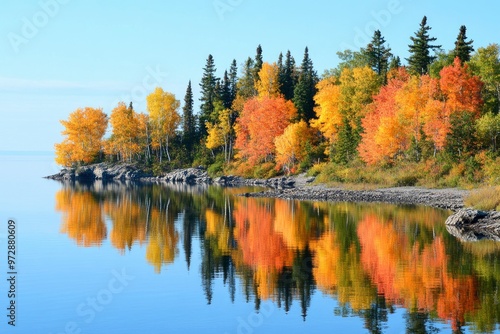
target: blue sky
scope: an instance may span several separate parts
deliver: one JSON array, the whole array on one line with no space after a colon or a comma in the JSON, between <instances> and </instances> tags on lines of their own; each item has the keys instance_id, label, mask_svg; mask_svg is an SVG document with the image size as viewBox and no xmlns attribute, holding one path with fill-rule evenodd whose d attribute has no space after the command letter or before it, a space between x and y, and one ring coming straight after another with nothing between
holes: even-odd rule
<instances>
[{"instance_id":1,"label":"blue sky","mask_svg":"<svg viewBox=\"0 0 500 334\"><path fill-rule=\"evenodd\" d=\"M446 50L452 49L460 26L466 24L468 37L473 39L475 48L499 42L498 10L500 6L496 2L481 0L471 2L416 0L329 1L241 0L197 0L171 1L149 0L140 1L124 0L1 0L0 12L0 150L33 151L52 151L54 143L62 140L60 120L79 107L102 107L108 114L119 100L133 101L137 111L145 111L145 95L152 91L155 85L173 93L182 101L188 81L192 80L196 101L203 68L208 54L213 55L220 76L234 58L240 66L248 56L254 56L257 45L261 43L265 61L275 62L280 52L290 50L299 64L302 58L304 49L308 45L315 68L320 74L338 64L336 52L347 48L356 49L365 45L375 29L380 29L394 53L403 59L408 56L408 45L423 16L427 15L432 34Z\"/></svg>"}]
</instances>

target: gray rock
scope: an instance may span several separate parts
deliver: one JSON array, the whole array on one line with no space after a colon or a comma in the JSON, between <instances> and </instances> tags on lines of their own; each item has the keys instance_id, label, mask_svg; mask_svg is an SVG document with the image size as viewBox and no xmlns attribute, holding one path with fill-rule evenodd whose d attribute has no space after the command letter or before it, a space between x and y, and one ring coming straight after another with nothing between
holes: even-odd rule
<instances>
[{"instance_id":1,"label":"gray rock","mask_svg":"<svg viewBox=\"0 0 500 334\"><path fill-rule=\"evenodd\" d=\"M446 225L453 226L460 226L471 225L477 223L478 221L487 217L488 213L481 211L467 208L465 209L461 209L456 212L450 216L448 218L445 223Z\"/></svg>"}]
</instances>

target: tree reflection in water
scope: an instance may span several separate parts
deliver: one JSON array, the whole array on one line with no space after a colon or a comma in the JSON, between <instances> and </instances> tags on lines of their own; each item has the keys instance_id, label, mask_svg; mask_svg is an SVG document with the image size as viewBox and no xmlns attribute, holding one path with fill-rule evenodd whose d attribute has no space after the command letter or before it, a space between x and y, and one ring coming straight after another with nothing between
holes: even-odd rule
<instances>
[{"instance_id":1,"label":"tree reflection in water","mask_svg":"<svg viewBox=\"0 0 500 334\"><path fill-rule=\"evenodd\" d=\"M334 314L360 316L370 333L382 333L390 316L396 308L405 307L407 331L413 333L428 333L436 331L435 322L448 321L456 333L466 325L479 332L492 332L500 322L500 288L499 244L494 242L461 243L447 232L444 223L449 212L422 207L408 207L390 205L304 202L234 196L250 189L173 185L103 184L98 182L91 184L66 183L56 195L56 209L62 213L61 232L67 234L79 246L88 247L99 246L109 237L112 245L122 254L136 247L146 247L146 259L158 274L170 264L183 258L190 270L194 238L201 239L201 280L207 303L212 303L214 280L221 278L227 287L230 298L234 302L237 291L241 290L247 302L252 301L258 311L262 300L271 300L286 312L297 302L305 321L313 294L318 292L335 299L339 305ZM184 254L178 257L181 246Z\"/></svg>"}]
</instances>

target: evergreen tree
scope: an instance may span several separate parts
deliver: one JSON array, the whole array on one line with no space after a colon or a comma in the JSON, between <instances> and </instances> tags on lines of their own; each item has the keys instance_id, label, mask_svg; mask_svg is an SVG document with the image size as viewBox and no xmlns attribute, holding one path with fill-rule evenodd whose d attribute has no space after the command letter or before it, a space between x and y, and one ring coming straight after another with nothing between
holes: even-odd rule
<instances>
[{"instance_id":1,"label":"evergreen tree","mask_svg":"<svg viewBox=\"0 0 500 334\"><path fill-rule=\"evenodd\" d=\"M260 44L259 44L256 50L256 54L254 64L253 75L254 79L254 83L260 80L259 77L258 73L259 73L262 67L263 63L262 48Z\"/></svg>"},{"instance_id":2,"label":"evergreen tree","mask_svg":"<svg viewBox=\"0 0 500 334\"><path fill-rule=\"evenodd\" d=\"M474 50L474 49L472 45L474 41L473 40L467 41L466 30L466 25L461 25L459 34L455 43L455 48L453 52L454 59L455 57L459 57L462 63L470 61L470 58L471 54Z\"/></svg>"},{"instance_id":3,"label":"evergreen tree","mask_svg":"<svg viewBox=\"0 0 500 334\"><path fill-rule=\"evenodd\" d=\"M213 57L210 53L207 59L200 85L201 90L201 94L200 101L202 102L200 106L199 125L199 131L201 138L205 137L207 133L205 123L211 119L213 115L214 109L214 102L217 95L217 86L218 80L216 76L216 70Z\"/></svg>"},{"instance_id":4,"label":"evergreen tree","mask_svg":"<svg viewBox=\"0 0 500 334\"><path fill-rule=\"evenodd\" d=\"M401 67L401 61L399 56L392 56L389 65L389 71L395 69L397 69Z\"/></svg>"},{"instance_id":5,"label":"evergreen tree","mask_svg":"<svg viewBox=\"0 0 500 334\"><path fill-rule=\"evenodd\" d=\"M231 64L229 72L230 92L231 99L233 102L236 97L237 91L238 72L237 63L235 59L234 58Z\"/></svg>"},{"instance_id":6,"label":"evergreen tree","mask_svg":"<svg viewBox=\"0 0 500 334\"><path fill-rule=\"evenodd\" d=\"M184 99L183 114L183 140L184 144L189 151L191 149L196 137L196 121L195 116L193 112L193 105L194 105L191 81L189 81Z\"/></svg>"},{"instance_id":7,"label":"evergreen tree","mask_svg":"<svg viewBox=\"0 0 500 334\"><path fill-rule=\"evenodd\" d=\"M346 163L352 160L355 154L356 150L356 141L354 132L352 127L348 119L345 116L342 121L342 125L340 126L338 135L338 139L336 143L334 152L333 161L339 163Z\"/></svg>"},{"instance_id":8,"label":"evergreen tree","mask_svg":"<svg viewBox=\"0 0 500 334\"><path fill-rule=\"evenodd\" d=\"M254 83L254 63L253 59L249 57L245 63L242 71L242 75L238 82L238 93L242 98L247 99L256 95L256 91Z\"/></svg>"},{"instance_id":9,"label":"evergreen tree","mask_svg":"<svg viewBox=\"0 0 500 334\"><path fill-rule=\"evenodd\" d=\"M415 37L409 37L413 43L409 45L409 51L411 55L407 58L409 69L411 73L420 75L428 73L430 64L434 61L436 57L429 54L431 50L439 49L442 47L439 45L431 45L432 42L436 41L436 38L429 36L429 31L432 28L427 25L427 18L425 15L422 20L420 25L420 29L415 33Z\"/></svg>"},{"instance_id":10,"label":"evergreen tree","mask_svg":"<svg viewBox=\"0 0 500 334\"><path fill-rule=\"evenodd\" d=\"M282 52L280 52L277 63L278 71L278 82L280 89L280 93L283 94L282 89L284 78L285 73L284 72L283 56Z\"/></svg>"},{"instance_id":11,"label":"evergreen tree","mask_svg":"<svg viewBox=\"0 0 500 334\"><path fill-rule=\"evenodd\" d=\"M233 100L231 90L231 82L227 71L225 71L221 86L220 87L220 99L224 108L228 109L231 108Z\"/></svg>"},{"instance_id":12,"label":"evergreen tree","mask_svg":"<svg viewBox=\"0 0 500 334\"><path fill-rule=\"evenodd\" d=\"M286 100L292 100L294 96L294 91L297 80L295 65L295 61L291 54L289 49L286 54L285 62L282 67L279 78L280 87L280 91L283 96ZM282 54L279 56L282 57Z\"/></svg>"},{"instance_id":13,"label":"evergreen tree","mask_svg":"<svg viewBox=\"0 0 500 334\"><path fill-rule=\"evenodd\" d=\"M391 49L384 45L386 41L381 34L380 30L375 30L371 43L362 51L367 55L369 65L377 74L385 79L387 73L389 68L389 60L392 56Z\"/></svg>"},{"instance_id":14,"label":"evergreen tree","mask_svg":"<svg viewBox=\"0 0 500 334\"><path fill-rule=\"evenodd\" d=\"M313 63L309 56L307 47L306 47L300 70L299 78L294 90L293 102L297 110L299 120L304 120L307 122L315 116L314 111L315 102L314 101L314 97L316 93L316 85L318 81L318 77L313 68Z\"/></svg>"}]
</instances>

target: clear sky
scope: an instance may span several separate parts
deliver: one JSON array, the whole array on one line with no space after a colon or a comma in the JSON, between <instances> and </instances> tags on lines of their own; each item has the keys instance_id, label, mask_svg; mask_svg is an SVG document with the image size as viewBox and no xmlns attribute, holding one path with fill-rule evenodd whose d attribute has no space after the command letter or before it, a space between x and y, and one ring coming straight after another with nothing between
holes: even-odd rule
<instances>
[{"instance_id":1,"label":"clear sky","mask_svg":"<svg viewBox=\"0 0 500 334\"><path fill-rule=\"evenodd\" d=\"M299 64L306 45L318 74L339 64L336 52L348 48L357 50L367 44L375 29L380 29L393 52L404 60L408 55L409 38L417 31L423 15L427 15L432 34L445 50L452 49L461 25L466 25L468 38L473 39L476 48L500 41L498 14L500 6L496 1L404 0L293 1L287 0L154 0L2 0L0 6L0 150L41 151L52 151L54 143L62 140L60 120L79 107L102 107L108 115L118 101L133 102L137 111L145 111L145 97L157 85L173 93L182 102L188 81L192 80L196 102L199 97L199 84L208 53L213 55L220 76L234 58L240 66L248 56L254 56L257 45L262 44L264 61L275 62L280 52L290 50Z\"/></svg>"}]
</instances>

